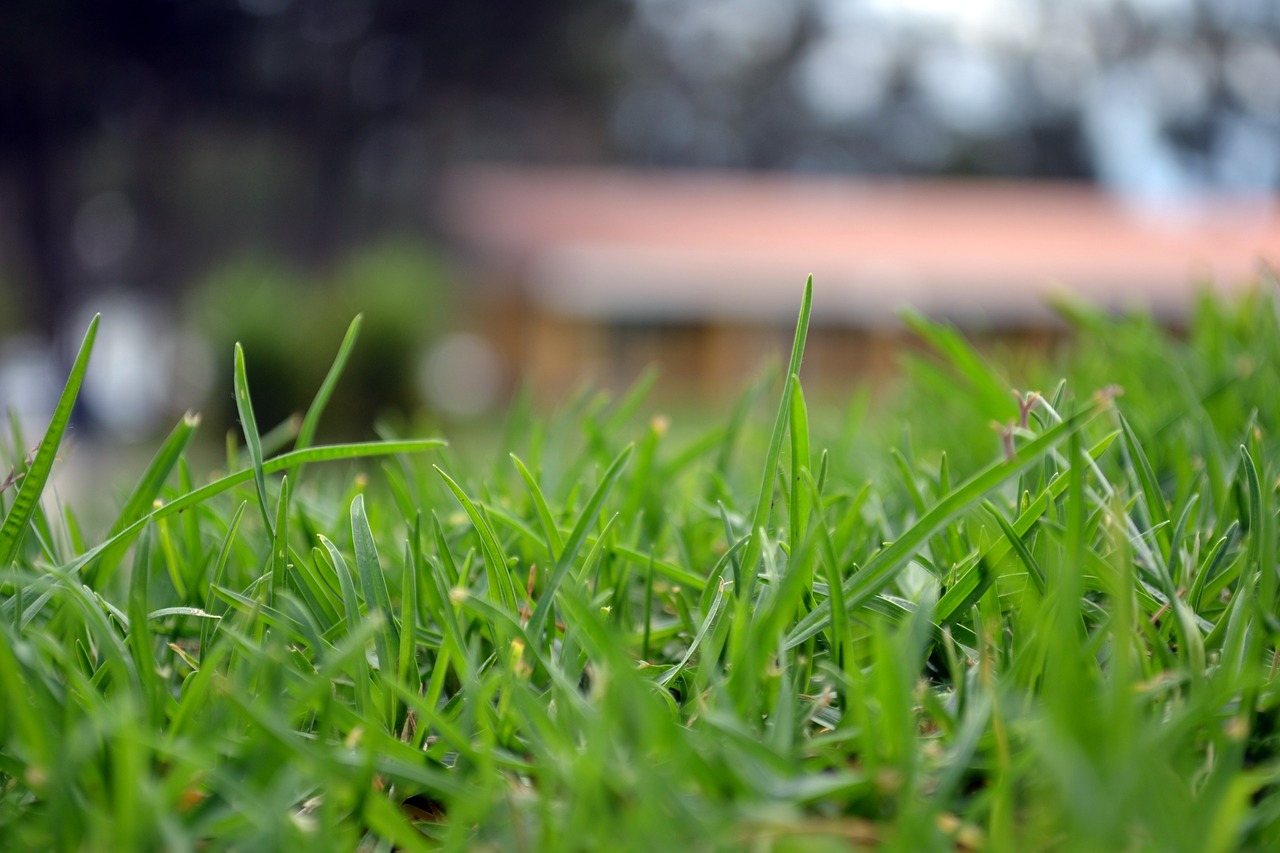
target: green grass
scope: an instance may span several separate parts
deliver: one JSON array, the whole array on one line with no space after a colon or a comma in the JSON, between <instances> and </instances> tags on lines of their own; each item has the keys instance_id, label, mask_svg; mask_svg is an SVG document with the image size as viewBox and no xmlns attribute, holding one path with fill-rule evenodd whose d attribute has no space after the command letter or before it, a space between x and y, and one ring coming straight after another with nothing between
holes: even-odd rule
<instances>
[{"instance_id":1,"label":"green grass","mask_svg":"<svg viewBox=\"0 0 1280 853\"><path fill-rule=\"evenodd\" d=\"M354 323L291 451L278 452L275 431L259 435L241 350L233 374L245 449L230 447L228 473L193 471L185 455L199 419L183 418L132 489L107 490L116 521L94 536L45 489L98 324L92 324L50 429L32 457L17 429L4 457L13 474L0 505L0 848L7 850L423 850L446 849L1204 851L1280 849L1277 508L1280 331L1273 283L1233 305L1204 299L1185 338L1173 338L1148 321L1068 308L1077 342L1061 359L1024 368L1022 391L953 330L910 316L931 354L912 358L898 402L874 409L807 398L799 380L808 316L823 314L806 287L789 368L771 388L756 382L728 416L673 425L644 413L649 378L620 400L584 394L547 419L520 408L481 462L429 438L316 447L315 429L359 331Z\"/></svg>"}]
</instances>

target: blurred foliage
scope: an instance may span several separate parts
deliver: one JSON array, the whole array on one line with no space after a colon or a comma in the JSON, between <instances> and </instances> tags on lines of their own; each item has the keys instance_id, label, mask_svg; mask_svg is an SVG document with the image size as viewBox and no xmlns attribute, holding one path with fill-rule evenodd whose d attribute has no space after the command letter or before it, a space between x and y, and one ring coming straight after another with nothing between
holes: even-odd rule
<instances>
[{"instance_id":1,"label":"blurred foliage","mask_svg":"<svg viewBox=\"0 0 1280 853\"><path fill-rule=\"evenodd\" d=\"M261 424L267 429L306 409L334 354L334 345L357 312L364 315L361 345L353 354L330 407L329 428L346 435L367 433L376 416L384 409L412 410L421 404L415 389L415 371L422 353L448 322L450 309L448 269L437 252L415 241L399 239L382 242L348 253L328 272L312 276L276 257L263 254L244 255L221 266L195 285L186 304L186 324L219 354L229 353L239 341L248 356L248 378ZM230 395L212 400L205 415L223 427L234 427L235 409ZM230 387L232 371L231 358L219 358L215 388Z\"/></svg>"}]
</instances>

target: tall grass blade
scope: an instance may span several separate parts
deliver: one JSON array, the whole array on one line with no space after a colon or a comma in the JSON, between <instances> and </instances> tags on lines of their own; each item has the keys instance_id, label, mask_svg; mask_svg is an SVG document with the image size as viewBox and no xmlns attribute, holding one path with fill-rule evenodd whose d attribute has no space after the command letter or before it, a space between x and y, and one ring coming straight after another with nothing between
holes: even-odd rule
<instances>
[{"instance_id":1,"label":"tall grass blade","mask_svg":"<svg viewBox=\"0 0 1280 853\"><path fill-rule=\"evenodd\" d=\"M357 495L351 506L350 512L352 533L358 572L367 610L380 616L382 620L382 628L375 637L380 672L390 679L397 670L395 652L399 649L400 640L384 572L377 551L365 508L363 495Z\"/></svg>"},{"instance_id":2,"label":"tall grass blade","mask_svg":"<svg viewBox=\"0 0 1280 853\"><path fill-rule=\"evenodd\" d=\"M791 413L791 400L800 371L812 308L813 279L810 275L805 286L784 385L762 471L756 505L752 514L748 540L740 561L740 571L743 583L735 592L742 601L750 602L757 568L761 556L762 536L768 520L773 501L774 486L781 449Z\"/></svg>"},{"instance_id":3,"label":"tall grass blade","mask_svg":"<svg viewBox=\"0 0 1280 853\"><path fill-rule=\"evenodd\" d=\"M204 600L204 611L213 613L214 589L222 584L232 547L238 531L247 503L241 502L237 507L230 520L216 559L213 564ZM207 622L201 625L200 640L201 661L209 649L209 644L214 624Z\"/></svg>"},{"instance_id":4,"label":"tall grass blade","mask_svg":"<svg viewBox=\"0 0 1280 853\"><path fill-rule=\"evenodd\" d=\"M304 417L294 445L294 450L304 450L312 445L322 416L344 370L358 337L363 318L363 314L357 314L350 323L333 362ZM297 478L301 472L303 463L299 463L296 469L285 472L294 480L296 489Z\"/></svg>"},{"instance_id":5,"label":"tall grass blade","mask_svg":"<svg viewBox=\"0 0 1280 853\"><path fill-rule=\"evenodd\" d=\"M518 471L534 504L535 510L544 533L549 560L554 564L563 549L563 541L555 520L536 479L530 472L521 459L513 453L509 455Z\"/></svg>"},{"instance_id":6,"label":"tall grass blade","mask_svg":"<svg viewBox=\"0 0 1280 853\"><path fill-rule=\"evenodd\" d=\"M355 584L350 571L341 553L333 543L324 536L319 536L320 541L333 565L340 583L344 613L348 634L357 634L364 622L359 605ZM357 711L363 716L369 713L372 703L368 666L361 648L361 653L355 656L354 686Z\"/></svg>"},{"instance_id":7,"label":"tall grass blade","mask_svg":"<svg viewBox=\"0 0 1280 853\"><path fill-rule=\"evenodd\" d=\"M287 590L289 581L288 574L289 559L288 530L289 480L287 474L282 479L276 506L275 521L272 534L272 545L269 575L267 582L267 605L275 608L277 593Z\"/></svg>"},{"instance_id":8,"label":"tall grass blade","mask_svg":"<svg viewBox=\"0 0 1280 853\"><path fill-rule=\"evenodd\" d=\"M486 574L489 584L489 594L502 606L514 612L517 601L517 595L510 574L506 554L491 525L478 506L453 479L438 466L433 466L463 508L470 519L480 541L485 557Z\"/></svg>"},{"instance_id":9,"label":"tall grass blade","mask_svg":"<svg viewBox=\"0 0 1280 853\"><path fill-rule=\"evenodd\" d=\"M811 490L803 480L805 471L812 471L808 410L798 376L792 375L791 380L793 389L791 405L789 433L791 438L791 462L789 543L793 551L798 547L807 530L812 496Z\"/></svg>"},{"instance_id":10,"label":"tall grass blade","mask_svg":"<svg viewBox=\"0 0 1280 853\"><path fill-rule=\"evenodd\" d=\"M110 529L109 536L117 534L151 510L155 501L168 478L178 463L194 435L200 422L200 415L188 411L181 419L162 444L128 498Z\"/></svg>"},{"instance_id":11,"label":"tall grass blade","mask_svg":"<svg viewBox=\"0 0 1280 853\"><path fill-rule=\"evenodd\" d=\"M266 486L262 445L251 401L246 374L244 354L241 346L237 341L234 352L234 374L235 398L238 413L250 458L252 474L257 491L259 504L265 529L270 537L274 537L274 527L272 522Z\"/></svg>"},{"instance_id":12,"label":"tall grass blade","mask_svg":"<svg viewBox=\"0 0 1280 853\"><path fill-rule=\"evenodd\" d=\"M595 523L604 504L622 472L633 449L629 444L613 461L602 477L565 543L553 571L531 616L528 633L530 637L541 637L554 600L556 591L568 573L591 528Z\"/></svg>"},{"instance_id":13,"label":"tall grass blade","mask_svg":"<svg viewBox=\"0 0 1280 853\"><path fill-rule=\"evenodd\" d=\"M50 475L57 452L71 416L88 364L99 323L100 315L95 315L89 325L47 430L31 463L26 469L19 490L0 527L0 569L7 568L15 559L28 526L39 505L39 500Z\"/></svg>"}]
</instances>

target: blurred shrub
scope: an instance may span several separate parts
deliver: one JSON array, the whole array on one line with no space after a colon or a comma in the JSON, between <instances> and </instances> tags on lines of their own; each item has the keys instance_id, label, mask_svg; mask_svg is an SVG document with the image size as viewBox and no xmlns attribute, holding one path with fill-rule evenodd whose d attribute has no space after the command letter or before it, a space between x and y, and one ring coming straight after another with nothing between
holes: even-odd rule
<instances>
[{"instance_id":1,"label":"blurred shrub","mask_svg":"<svg viewBox=\"0 0 1280 853\"><path fill-rule=\"evenodd\" d=\"M351 406L356 419L369 424L378 410L389 406L408 411L420 404L415 376L425 348L450 324L451 306L448 271L438 255L411 241L401 240L381 243L349 256L336 268L331 284L333 299L321 326L334 352L351 318L358 312L364 315L360 339L344 373L346 390L341 403Z\"/></svg>"},{"instance_id":2,"label":"blurred shrub","mask_svg":"<svg viewBox=\"0 0 1280 853\"><path fill-rule=\"evenodd\" d=\"M349 437L366 434L378 413L388 407L409 411L419 406L413 378L422 353L448 321L448 270L436 252L408 240L395 240L358 250L341 259L328 274L309 276L280 259L256 254L237 258L214 270L192 290L186 323L212 346L218 367L214 396L207 407L206 416L229 428L235 424L232 378L233 346L238 340L245 350L247 374L260 427L266 431L295 413L305 412L329 367L349 323L357 313L365 314L360 339L330 403L321 429Z\"/></svg>"}]
</instances>

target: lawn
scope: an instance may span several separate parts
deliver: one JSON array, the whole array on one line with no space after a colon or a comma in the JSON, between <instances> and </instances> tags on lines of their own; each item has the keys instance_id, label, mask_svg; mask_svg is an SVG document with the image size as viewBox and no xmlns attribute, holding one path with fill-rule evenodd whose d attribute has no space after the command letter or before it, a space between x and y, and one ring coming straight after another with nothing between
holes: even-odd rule
<instances>
[{"instance_id":1,"label":"lawn","mask_svg":"<svg viewBox=\"0 0 1280 853\"><path fill-rule=\"evenodd\" d=\"M234 388L243 431L221 472L194 469L186 455L199 419L183 418L133 485L107 484L92 515L117 519L99 531L45 493L99 322L93 322L39 450L16 430L3 454L0 541L0 848L7 850L781 850L1214 851L1280 849L1280 596L1276 495L1280 473L1280 318L1276 284L1268 279L1236 303L1203 298L1186 333L1175 338L1147 319L1066 308L1075 341L1059 358L1023 367L1017 393L1006 371L947 326L908 316L929 354L910 358L901 391L882 406L805 399L800 380L807 323L822 310L805 287L790 363L715 417L660 416L638 388L617 398L585 392L547 416L515 406L501 435L478 459L433 437L315 446L316 427L359 335L357 318L297 432L258 428L238 346Z\"/></svg>"}]
</instances>

